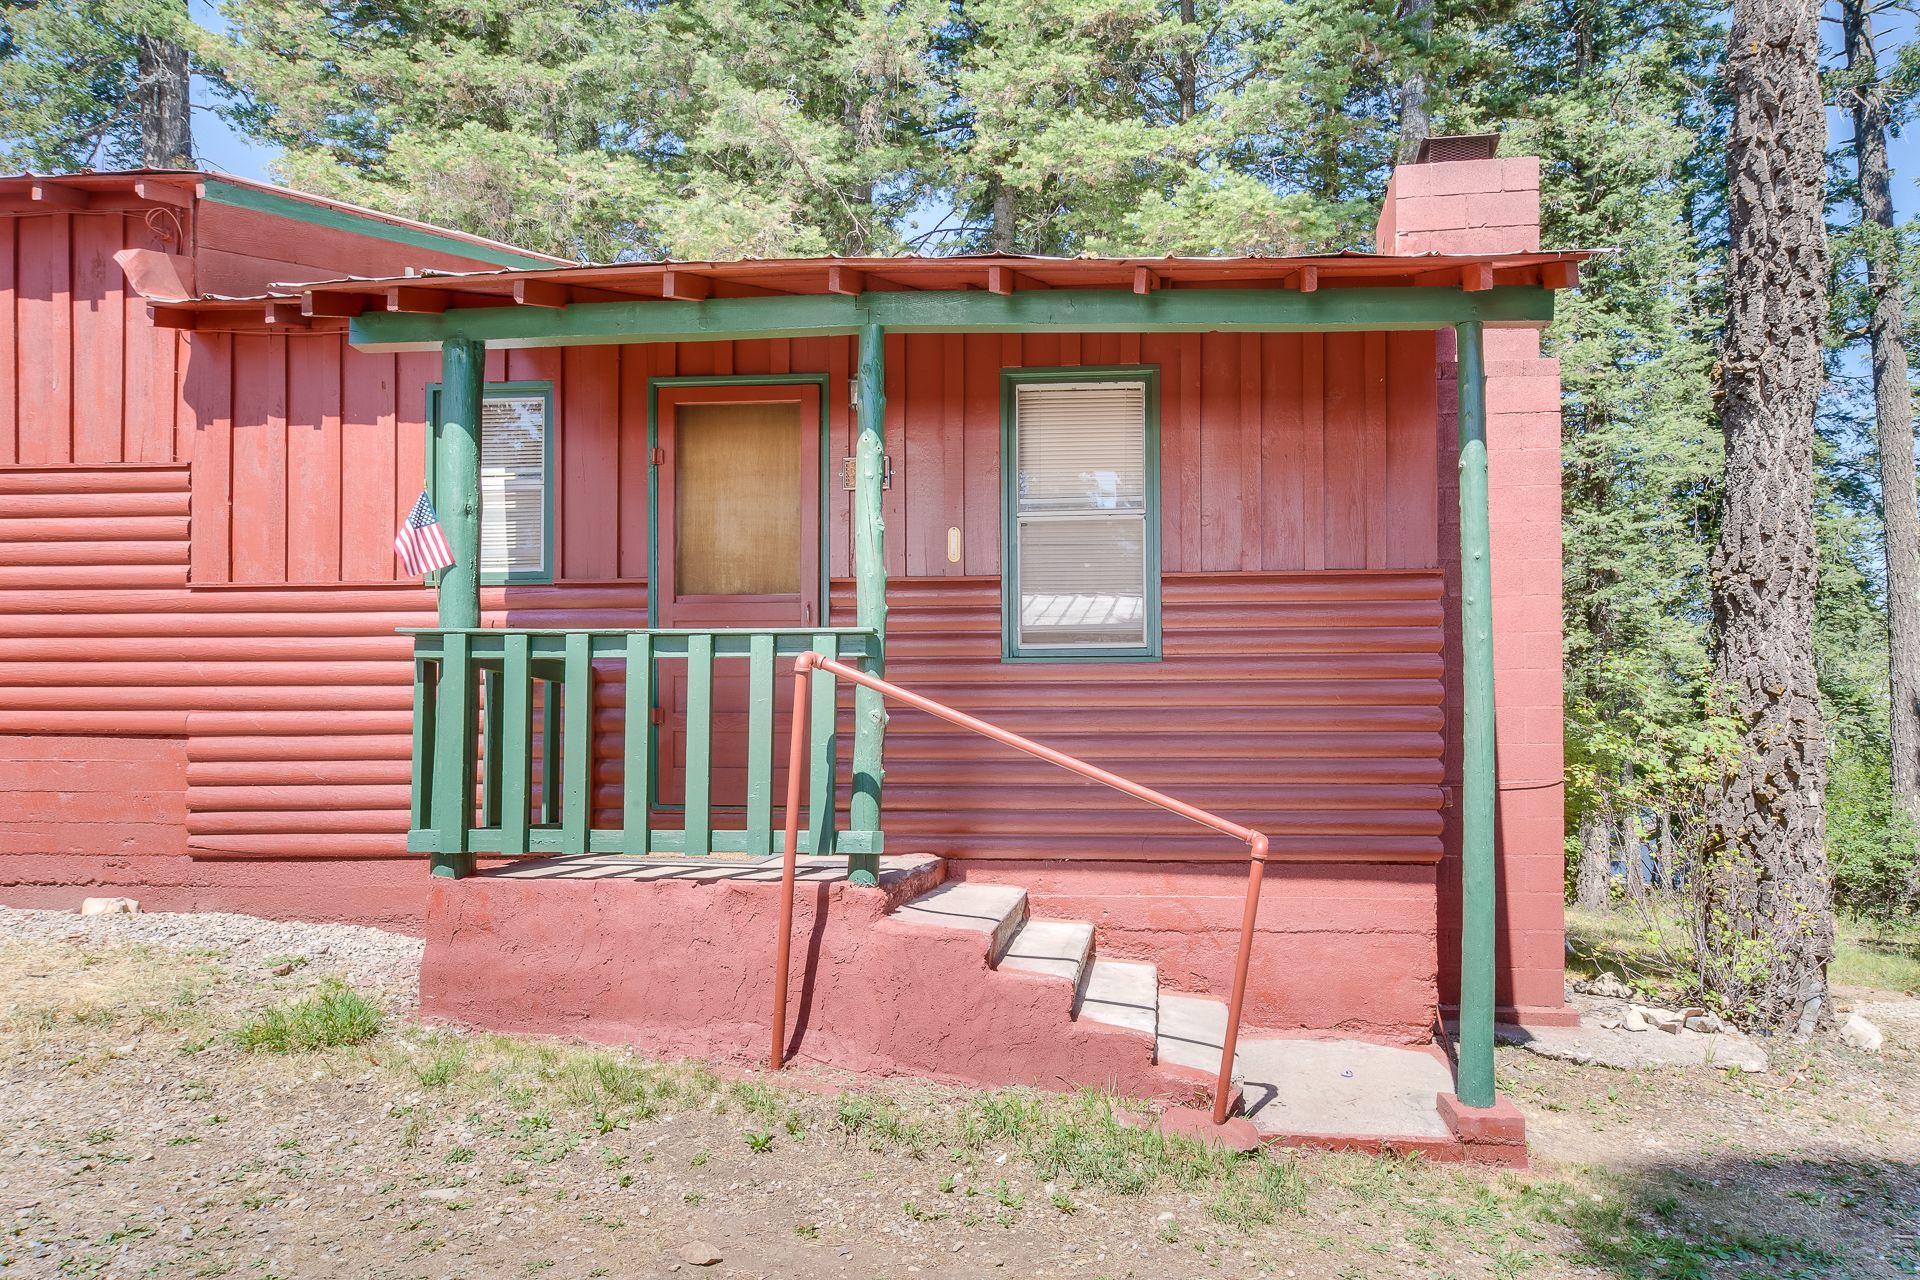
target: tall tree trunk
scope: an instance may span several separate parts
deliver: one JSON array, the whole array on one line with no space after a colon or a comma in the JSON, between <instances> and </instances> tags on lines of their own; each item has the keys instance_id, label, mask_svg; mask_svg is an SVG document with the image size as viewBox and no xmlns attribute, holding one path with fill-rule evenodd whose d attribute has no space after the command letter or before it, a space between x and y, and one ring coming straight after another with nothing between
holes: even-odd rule
<instances>
[{"instance_id":1,"label":"tall tree trunk","mask_svg":"<svg viewBox=\"0 0 1920 1280\"><path fill-rule=\"evenodd\" d=\"M1410 163L1431 131L1427 61L1433 24L1433 0L1404 0L1403 15L1414 39L1417 62L1402 79L1399 125L1400 129L1400 162Z\"/></svg>"},{"instance_id":2,"label":"tall tree trunk","mask_svg":"<svg viewBox=\"0 0 1920 1280\"><path fill-rule=\"evenodd\" d=\"M846 194L849 223L843 253L849 256L864 256L872 252L874 219L873 214L875 183L870 177L860 176L852 182ZM856 157L864 157L880 144L880 120L865 109L873 98L862 93L849 98L842 111L842 122Z\"/></svg>"},{"instance_id":3,"label":"tall tree trunk","mask_svg":"<svg viewBox=\"0 0 1920 1280\"><path fill-rule=\"evenodd\" d=\"M1663 808L1659 816L1658 833L1654 864L1654 885L1657 891L1663 893L1673 888L1673 835L1671 811Z\"/></svg>"},{"instance_id":4,"label":"tall tree trunk","mask_svg":"<svg viewBox=\"0 0 1920 1280\"><path fill-rule=\"evenodd\" d=\"M1184 122L1194 118L1198 111L1198 53L1183 42L1178 58L1177 88L1179 119ZM1182 26L1192 27L1196 20L1196 0L1180 0L1179 8Z\"/></svg>"},{"instance_id":5,"label":"tall tree trunk","mask_svg":"<svg viewBox=\"0 0 1920 1280\"><path fill-rule=\"evenodd\" d=\"M1818 0L1735 0L1726 59L1733 109L1728 146L1729 202L1726 324L1719 379L1726 466L1720 537L1713 556L1712 595L1718 638L1714 672L1740 738L1738 757L1707 798L1705 854L1696 889L1700 981L1739 1020L1754 1026L1808 1030L1826 1014L1826 970L1834 946L1831 887L1824 846L1825 740L1814 667L1813 620L1817 566L1813 494L1814 413L1822 381L1821 342L1826 312L1827 249L1823 213L1825 121L1818 71Z\"/></svg>"},{"instance_id":6,"label":"tall tree trunk","mask_svg":"<svg viewBox=\"0 0 1920 1280\"><path fill-rule=\"evenodd\" d=\"M1639 903L1646 897L1647 881L1643 843L1644 830L1637 805L1629 804L1619 818L1619 845L1621 852L1625 893L1632 902Z\"/></svg>"},{"instance_id":7,"label":"tall tree trunk","mask_svg":"<svg viewBox=\"0 0 1920 1280\"><path fill-rule=\"evenodd\" d=\"M1575 895L1577 905L1583 909L1597 911L1608 907L1611 851L1608 815L1597 806L1588 809L1579 825L1579 860L1576 869Z\"/></svg>"},{"instance_id":8,"label":"tall tree trunk","mask_svg":"<svg viewBox=\"0 0 1920 1280\"><path fill-rule=\"evenodd\" d=\"M1920 824L1920 512L1917 508L1911 389L1903 340L1905 322L1887 140L1889 122L1885 92L1878 71L1872 21L1866 0L1844 0L1842 16L1848 66L1854 79L1851 115L1862 219L1868 229L1866 261L1870 309L1869 332L1876 411L1876 439L1882 494L1890 641L1891 771L1895 798L1916 824ZM1915 897L1920 897L1920 862L1917 858L1909 877Z\"/></svg>"},{"instance_id":9,"label":"tall tree trunk","mask_svg":"<svg viewBox=\"0 0 1920 1280\"><path fill-rule=\"evenodd\" d=\"M1014 192L997 176L991 181L991 225L989 239L989 251L998 254L1008 254L1014 252L1016 227Z\"/></svg>"},{"instance_id":10,"label":"tall tree trunk","mask_svg":"<svg viewBox=\"0 0 1920 1280\"><path fill-rule=\"evenodd\" d=\"M1625 760L1621 768L1622 793L1629 798L1619 820L1619 843L1622 853L1624 887L1628 898L1637 903L1645 899L1647 879L1643 860L1643 844L1644 826L1641 820L1641 808L1635 797L1636 770L1631 760Z\"/></svg>"},{"instance_id":11,"label":"tall tree trunk","mask_svg":"<svg viewBox=\"0 0 1920 1280\"><path fill-rule=\"evenodd\" d=\"M136 100L141 124L143 164L153 168L187 169L193 167L189 64L187 51L181 44L157 35L142 35L137 38L138 54Z\"/></svg>"}]
</instances>

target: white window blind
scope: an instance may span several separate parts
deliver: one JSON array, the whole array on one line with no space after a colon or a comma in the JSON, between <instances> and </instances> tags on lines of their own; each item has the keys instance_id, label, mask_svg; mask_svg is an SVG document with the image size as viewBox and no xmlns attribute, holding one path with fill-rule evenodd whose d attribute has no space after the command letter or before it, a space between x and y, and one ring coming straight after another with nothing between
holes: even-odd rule
<instances>
[{"instance_id":1,"label":"white window blind","mask_svg":"<svg viewBox=\"0 0 1920 1280\"><path fill-rule=\"evenodd\" d=\"M1143 648L1148 644L1146 386L1137 381L1020 384L1014 396L1014 447L1017 472L1015 527L1019 597L1015 640L1017 649L1090 650Z\"/></svg>"},{"instance_id":2,"label":"white window blind","mask_svg":"<svg viewBox=\"0 0 1920 1280\"><path fill-rule=\"evenodd\" d=\"M542 575L546 568L546 398L536 394L489 394L483 399L480 471L481 505L480 556L483 575Z\"/></svg>"}]
</instances>

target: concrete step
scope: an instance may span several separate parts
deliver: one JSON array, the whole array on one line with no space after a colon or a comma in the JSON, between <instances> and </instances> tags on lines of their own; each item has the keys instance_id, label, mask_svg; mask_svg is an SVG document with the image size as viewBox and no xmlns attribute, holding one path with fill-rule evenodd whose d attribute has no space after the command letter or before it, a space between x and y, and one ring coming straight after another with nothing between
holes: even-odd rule
<instances>
[{"instance_id":1,"label":"concrete step","mask_svg":"<svg viewBox=\"0 0 1920 1280\"><path fill-rule=\"evenodd\" d=\"M1029 918L1013 935L1000 961L1000 967L1043 973L1064 978L1077 989L1092 950L1094 931L1091 923L1082 921L1050 920Z\"/></svg>"},{"instance_id":2,"label":"concrete step","mask_svg":"<svg viewBox=\"0 0 1920 1280\"><path fill-rule=\"evenodd\" d=\"M1222 1001L1176 994L1162 991L1158 998L1157 1053L1158 1061L1190 1067L1211 1073L1218 1073L1227 1019L1227 1005Z\"/></svg>"},{"instance_id":3,"label":"concrete step","mask_svg":"<svg viewBox=\"0 0 1920 1280\"><path fill-rule=\"evenodd\" d=\"M950 881L906 903L891 914L894 919L908 923L966 930L988 934L990 938L990 960L997 960L1026 920L1027 912L1026 891L1017 886L961 881Z\"/></svg>"},{"instance_id":4,"label":"concrete step","mask_svg":"<svg viewBox=\"0 0 1920 1280\"><path fill-rule=\"evenodd\" d=\"M1157 968L1153 963L1096 958L1090 964L1076 1011L1077 1018L1138 1030L1154 1036L1158 1023L1158 995Z\"/></svg>"}]
</instances>

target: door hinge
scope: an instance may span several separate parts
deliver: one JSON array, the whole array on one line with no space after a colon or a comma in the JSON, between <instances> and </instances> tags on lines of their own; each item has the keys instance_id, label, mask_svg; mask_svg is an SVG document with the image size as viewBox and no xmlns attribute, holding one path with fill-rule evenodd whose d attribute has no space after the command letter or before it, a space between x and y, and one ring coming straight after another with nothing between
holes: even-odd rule
<instances>
[{"instance_id":1,"label":"door hinge","mask_svg":"<svg viewBox=\"0 0 1920 1280\"><path fill-rule=\"evenodd\" d=\"M842 472L843 486L849 492L856 488L857 461L853 456L843 458ZM891 455L882 455L881 478L881 489L891 489L892 472Z\"/></svg>"},{"instance_id":2,"label":"door hinge","mask_svg":"<svg viewBox=\"0 0 1920 1280\"><path fill-rule=\"evenodd\" d=\"M665 460L665 453L663 448L656 447L650 450L649 457L650 466L658 467L664 464Z\"/></svg>"},{"instance_id":3,"label":"door hinge","mask_svg":"<svg viewBox=\"0 0 1920 1280\"><path fill-rule=\"evenodd\" d=\"M657 706L653 706L649 712L649 717L651 724L658 726L663 725L665 721L664 708Z\"/></svg>"}]
</instances>

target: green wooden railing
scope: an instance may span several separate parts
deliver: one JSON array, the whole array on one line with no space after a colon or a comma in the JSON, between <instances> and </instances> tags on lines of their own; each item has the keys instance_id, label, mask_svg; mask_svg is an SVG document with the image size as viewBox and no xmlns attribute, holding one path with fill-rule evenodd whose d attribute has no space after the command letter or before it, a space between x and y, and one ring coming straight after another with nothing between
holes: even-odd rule
<instances>
[{"instance_id":1,"label":"green wooden railing","mask_svg":"<svg viewBox=\"0 0 1920 1280\"><path fill-rule=\"evenodd\" d=\"M809 631L461 629L409 629L415 645L413 781L408 849L432 855L435 875L468 875L475 854L506 856L598 853L768 856L775 852L776 695L796 656L811 649L872 668L880 646L874 631L854 628ZM802 852L847 854L857 869L871 870L882 847L879 831L841 828L835 783L837 680L830 672L815 671L810 692L810 761ZM619 824L595 826L594 686L609 681L623 685ZM717 804L713 793L716 674L745 678L734 690L745 728L743 804ZM653 708L672 664L680 664L684 706L683 799L664 805L656 787L662 764Z\"/></svg>"}]
</instances>

